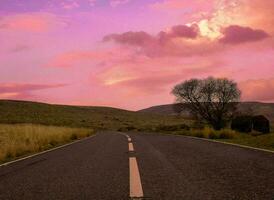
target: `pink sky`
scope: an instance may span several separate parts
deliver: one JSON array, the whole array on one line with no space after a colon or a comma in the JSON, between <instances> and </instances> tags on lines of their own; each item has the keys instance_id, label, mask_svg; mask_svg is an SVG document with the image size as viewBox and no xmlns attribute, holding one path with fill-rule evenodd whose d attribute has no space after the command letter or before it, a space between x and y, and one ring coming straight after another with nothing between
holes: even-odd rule
<instances>
[{"instance_id":1,"label":"pink sky","mask_svg":"<svg viewBox=\"0 0 274 200\"><path fill-rule=\"evenodd\" d=\"M273 0L123 0L62 0L58 1L50 0L0 0L0 99L14 99L38 101L61 104L107 106L136 110L154 105L172 103L174 99L170 92L174 85L190 78L201 78L209 76L220 77L225 77L236 80L243 93L242 100L247 101L253 101L274 102L274 33Z\"/></svg>"}]
</instances>

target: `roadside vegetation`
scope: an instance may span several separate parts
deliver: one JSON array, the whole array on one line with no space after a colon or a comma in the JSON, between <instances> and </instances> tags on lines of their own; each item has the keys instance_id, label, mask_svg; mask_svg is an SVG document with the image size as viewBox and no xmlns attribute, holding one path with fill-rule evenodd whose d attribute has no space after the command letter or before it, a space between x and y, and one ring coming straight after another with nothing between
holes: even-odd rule
<instances>
[{"instance_id":1,"label":"roadside vegetation","mask_svg":"<svg viewBox=\"0 0 274 200\"><path fill-rule=\"evenodd\" d=\"M274 133L258 135L253 135L242 133L238 135L237 136L237 137L231 139L225 140L227 142L244 145L254 147L266 149L274 151Z\"/></svg>"},{"instance_id":2,"label":"roadside vegetation","mask_svg":"<svg viewBox=\"0 0 274 200\"><path fill-rule=\"evenodd\" d=\"M95 133L92 129L82 128L74 128L64 127L48 126L29 124L2 124L0 127L0 163L11 160L15 158L38 152L49 149L56 146L89 136Z\"/></svg>"},{"instance_id":3,"label":"roadside vegetation","mask_svg":"<svg viewBox=\"0 0 274 200\"><path fill-rule=\"evenodd\" d=\"M141 132L165 134L169 134L176 135L196 137L221 141L238 144L265 149L272 150L274 151L274 133L272 132L267 134L263 134L258 132L253 131L249 133L245 133L232 130L228 127L220 130L215 130L212 128L207 126L198 128L194 125L188 125L182 124L180 125L171 125L167 126L163 125L155 127L147 127L144 129L138 130Z\"/></svg>"}]
</instances>

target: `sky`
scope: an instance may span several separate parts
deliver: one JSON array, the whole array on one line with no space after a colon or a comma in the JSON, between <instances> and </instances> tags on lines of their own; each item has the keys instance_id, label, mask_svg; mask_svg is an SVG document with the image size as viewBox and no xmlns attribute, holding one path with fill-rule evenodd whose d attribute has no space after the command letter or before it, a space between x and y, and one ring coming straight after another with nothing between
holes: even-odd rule
<instances>
[{"instance_id":1,"label":"sky","mask_svg":"<svg viewBox=\"0 0 274 200\"><path fill-rule=\"evenodd\" d=\"M58 104L97 106L108 106L136 110L155 105L173 103L175 98L170 94L173 86L190 78L223 77L235 80L242 92L242 101L274 102L274 31L273 0L136 0L5 0L0 0L0 99L30 100Z\"/></svg>"}]
</instances>

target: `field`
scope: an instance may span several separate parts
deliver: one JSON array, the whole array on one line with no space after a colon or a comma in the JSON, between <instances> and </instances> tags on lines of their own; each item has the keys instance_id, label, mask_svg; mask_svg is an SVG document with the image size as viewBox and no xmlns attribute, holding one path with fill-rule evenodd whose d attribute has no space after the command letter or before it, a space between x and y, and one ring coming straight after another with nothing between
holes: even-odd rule
<instances>
[{"instance_id":1,"label":"field","mask_svg":"<svg viewBox=\"0 0 274 200\"><path fill-rule=\"evenodd\" d=\"M154 114L136 112L106 107L90 107L72 106L54 105L39 103L20 101L16 101L0 100L0 123L9 124L27 123L59 126L92 128L96 130L122 130L144 128L148 126L151 126L175 124L187 123L187 121L182 118L174 116Z\"/></svg>"},{"instance_id":2,"label":"field","mask_svg":"<svg viewBox=\"0 0 274 200\"><path fill-rule=\"evenodd\" d=\"M91 129L83 128L74 128L62 127L48 126L28 124L22 124L14 125L2 124L0 127L0 162L11 160L18 157L32 153L39 152L59 145L92 135L95 132Z\"/></svg>"},{"instance_id":3,"label":"field","mask_svg":"<svg viewBox=\"0 0 274 200\"><path fill-rule=\"evenodd\" d=\"M226 140L224 141L229 142L244 145L254 147L266 149L274 151L274 133L270 133L272 134L268 134L255 136L245 134L241 134L234 138Z\"/></svg>"}]
</instances>

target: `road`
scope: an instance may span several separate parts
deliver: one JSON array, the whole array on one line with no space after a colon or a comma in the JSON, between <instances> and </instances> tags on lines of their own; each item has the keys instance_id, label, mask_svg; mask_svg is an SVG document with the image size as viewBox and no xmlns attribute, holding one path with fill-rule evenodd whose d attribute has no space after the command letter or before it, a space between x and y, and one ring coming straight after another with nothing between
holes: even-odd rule
<instances>
[{"instance_id":1,"label":"road","mask_svg":"<svg viewBox=\"0 0 274 200\"><path fill-rule=\"evenodd\" d=\"M102 132L95 136L63 148L8 165L0 167L0 199L24 200L37 199L62 199L121 200L136 196L140 198L135 199L178 200L274 200L274 154L255 150L248 149L179 136L133 133L125 134L110 132Z\"/></svg>"}]
</instances>

